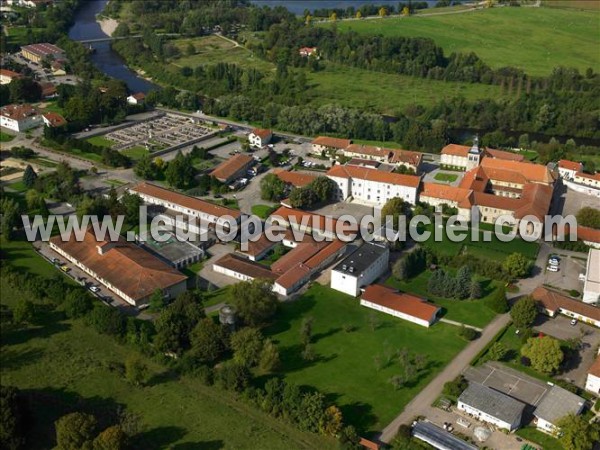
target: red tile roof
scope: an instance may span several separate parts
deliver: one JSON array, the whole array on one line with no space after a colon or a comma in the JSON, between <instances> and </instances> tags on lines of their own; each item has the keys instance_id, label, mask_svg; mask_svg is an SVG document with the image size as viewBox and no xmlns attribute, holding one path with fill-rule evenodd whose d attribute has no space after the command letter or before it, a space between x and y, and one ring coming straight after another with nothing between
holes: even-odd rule
<instances>
[{"instance_id":1,"label":"red tile roof","mask_svg":"<svg viewBox=\"0 0 600 450\"><path fill-rule=\"evenodd\" d=\"M351 160L346 163L346 165L353 166L358 166L376 168L381 164L379 161L365 159L357 158L352 158Z\"/></svg>"},{"instance_id":2,"label":"red tile roof","mask_svg":"<svg viewBox=\"0 0 600 450\"><path fill-rule=\"evenodd\" d=\"M76 260L134 300L139 301L149 296L157 289L164 289L186 280L187 277L140 247L121 238L116 242L98 241L92 232L86 231L83 241L77 242L75 233L72 233L68 241L63 241L60 235L50 238L51 242ZM107 249L102 256L98 253L97 246Z\"/></svg>"},{"instance_id":3,"label":"red tile roof","mask_svg":"<svg viewBox=\"0 0 600 450\"><path fill-rule=\"evenodd\" d=\"M143 100L144 100L146 96L143 92L139 92L131 95L132 97L138 101Z\"/></svg>"},{"instance_id":4,"label":"red tile roof","mask_svg":"<svg viewBox=\"0 0 600 450\"><path fill-rule=\"evenodd\" d=\"M343 139L323 136L319 136L312 141L312 145L317 145L334 148L339 149L344 149L351 145L352 141L348 139Z\"/></svg>"},{"instance_id":5,"label":"red tile roof","mask_svg":"<svg viewBox=\"0 0 600 450\"><path fill-rule=\"evenodd\" d=\"M559 309L565 309L596 321L600 321L600 309L591 305L582 302L565 296L540 286L533 291L532 297L546 309L554 313L559 312Z\"/></svg>"},{"instance_id":6,"label":"red tile roof","mask_svg":"<svg viewBox=\"0 0 600 450\"><path fill-rule=\"evenodd\" d=\"M269 217L277 221L279 219L291 224L292 219L295 223L298 229L303 222L306 222L305 228L315 229L323 233L335 234L338 220L330 216L325 216L293 208L282 206ZM352 227L346 223L342 226L346 233L352 229L358 232L358 226Z\"/></svg>"},{"instance_id":7,"label":"red tile roof","mask_svg":"<svg viewBox=\"0 0 600 450\"><path fill-rule=\"evenodd\" d=\"M52 44L48 43L36 43L38 44L33 44L20 47L22 51L27 51L36 55L42 58L46 56L52 55L65 54L64 50Z\"/></svg>"},{"instance_id":8,"label":"red tile roof","mask_svg":"<svg viewBox=\"0 0 600 450\"><path fill-rule=\"evenodd\" d=\"M48 112L44 114L43 115L45 119L49 122L51 127L59 127L67 124L67 120L61 115L57 113L53 112Z\"/></svg>"},{"instance_id":9,"label":"red tile roof","mask_svg":"<svg viewBox=\"0 0 600 450\"><path fill-rule=\"evenodd\" d=\"M391 156L392 150L390 149L379 147L366 145L356 144L350 144L345 150L346 152L364 155L374 156L387 158L387 157Z\"/></svg>"},{"instance_id":10,"label":"red tile roof","mask_svg":"<svg viewBox=\"0 0 600 450\"><path fill-rule=\"evenodd\" d=\"M232 254L227 254L212 264L243 274L252 278L259 278L271 280L275 280L278 276L275 274L266 267L258 263L242 258L235 256Z\"/></svg>"},{"instance_id":11,"label":"red tile roof","mask_svg":"<svg viewBox=\"0 0 600 450\"><path fill-rule=\"evenodd\" d=\"M441 153L443 156L444 154L449 155L467 157L470 148L471 147L462 145L454 144L449 144L442 148Z\"/></svg>"},{"instance_id":12,"label":"red tile roof","mask_svg":"<svg viewBox=\"0 0 600 450\"><path fill-rule=\"evenodd\" d=\"M433 304L429 303L424 299L410 294L399 292L385 286L375 284L367 287L361 298L365 300L379 305L423 320L430 321L434 318L440 308Z\"/></svg>"},{"instance_id":13,"label":"red tile roof","mask_svg":"<svg viewBox=\"0 0 600 450\"><path fill-rule=\"evenodd\" d=\"M4 69L0 69L0 75L3 75L1 76L13 79L11 78L20 78L24 75L20 75L22 74L10 70Z\"/></svg>"},{"instance_id":14,"label":"red tile roof","mask_svg":"<svg viewBox=\"0 0 600 450\"><path fill-rule=\"evenodd\" d=\"M261 138L262 140L267 139L272 135L272 131L267 129L262 129L256 128L252 130L252 134L253 134Z\"/></svg>"},{"instance_id":15,"label":"red tile roof","mask_svg":"<svg viewBox=\"0 0 600 450\"><path fill-rule=\"evenodd\" d=\"M9 118L16 121L19 121L38 114L38 112L35 108L28 104L24 104L20 105L16 104L11 104L0 108L0 114L5 117Z\"/></svg>"},{"instance_id":16,"label":"red tile roof","mask_svg":"<svg viewBox=\"0 0 600 450\"><path fill-rule=\"evenodd\" d=\"M389 163L399 164L397 163L404 163L416 166L420 164L422 157L422 153L410 151L402 150L392 150L392 155Z\"/></svg>"},{"instance_id":17,"label":"red tile roof","mask_svg":"<svg viewBox=\"0 0 600 450\"><path fill-rule=\"evenodd\" d=\"M600 355L599 355L588 371L588 374L590 374L600 378Z\"/></svg>"},{"instance_id":18,"label":"red tile roof","mask_svg":"<svg viewBox=\"0 0 600 450\"><path fill-rule=\"evenodd\" d=\"M594 229L588 227L578 226L577 229L577 235L579 240L585 241L589 242L600 243L600 230Z\"/></svg>"},{"instance_id":19,"label":"red tile roof","mask_svg":"<svg viewBox=\"0 0 600 450\"><path fill-rule=\"evenodd\" d=\"M553 176L546 166L531 163L496 159L484 158L481 163L481 167L484 168L490 179L504 180L501 178L494 178L491 171L496 170L495 174L499 176L509 176L507 175L501 175L507 173L513 173L525 178L529 182L537 182L549 184L553 183L555 181Z\"/></svg>"},{"instance_id":20,"label":"red tile roof","mask_svg":"<svg viewBox=\"0 0 600 450\"><path fill-rule=\"evenodd\" d=\"M295 171L291 171L284 169L278 168L272 171L276 175L284 182L290 184L295 187L302 187L306 186L310 183L317 178L317 176L309 173Z\"/></svg>"},{"instance_id":21,"label":"red tile roof","mask_svg":"<svg viewBox=\"0 0 600 450\"><path fill-rule=\"evenodd\" d=\"M329 258L336 253L341 251L347 244L345 242L336 239L329 243L326 247L310 258L305 263L311 270L315 270Z\"/></svg>"},{"instance_id":22,"label":"red tile roof","mask_svg":"<svg viewBox=\"0 0 600 450\"><path fill-rule=\"evenodd\" d=\"M421 197L425 196L440 199L446 200L454 202L459 202L466 198L470 194L470 190L458 187L448 186L435 183L424 182L422 186L422 190L420 194Z\"/></svg>"},{"instance_id":23,"label":"red tile roof","mask_svg":"<svg viewBox=\"0 0 600 450\"><path fill-rule=\"evenodd\" d=\"M493 158L507 160L516 161L521 162L525 160L525 156L511 152L493 149L487 148L484 151L484 155L489 156Z\"/></svg>"},{"instance_id":24,"label":"red tile roof","mask_svg":"<svg viewBox=\"0 0 600 450\"><path fill-rule=\"evenodd\" d=\"M558 167L569 170L576 171L576 172L581 171L582 167L582 163L578 162L571 161L569 160L562 159L558 161Z\"/></svg>"},{"instance_id":25,"label":"red tile roof","mask_svg":"<svg viewBox=\"0 0 600 450\"><path fill-rule=\"evenodd\" d=\"M231 158L226 160L220 164L214 169L210 173L210 175L220 180L228 181L239 172L243 170L253 164L254 160L251 156L242 154L237 154Z\"/></svg>"},{"instance_id":26,"label":"red tile roof","mask_svg":"<svg viewBox=\"0 0 600 450\"><path fill-rule=\"evenodd\" d=\"M327 173L327 175L333 177L359 179L372 181L391 184L400 185L416 188L419 186L421 178L419 176L399 174L386 172L366 167L354 166L349 166L335 165Z\"/></svg>"},{"instance_id":27,"label":"red tile roof","mask_svg":"<svg viewBox=\"0 0 600 450\"><path fill-rule=\"evenodd\" d=\"M590 174L582 172L578 172L577 171L576 176L586 178L593 180L600 181L600 173Z\"/></svg>"},{"instance_id":28,"label":"red tile roof","mask_svg":"<svg viewBox=\"0 0 600 450\"><path fill-rule=\"evenodd\" d=\"M304 242L299 244L293 249L274 262L271 266L272 271L279 274L283 274L299 263L304 263L319 252L329 245L326 241L318 242L313 240L312 242Z\"/></svg>"},{"instance_id":29,"label":"red tile roof","mask_svg":"<svg viewBox=\"0 0 600 450\"><path fill-rule=\"evenodd\" d=\"M265 253L266 251L275 246L278 243L270 240L269 240L265 233L262 233L257 241L248 241L248 249L245 253L255 257Z\"/></svg>"},{"instance_id":30,"label":"red tile roof","mask_svg":"<svg viewBox=\"0 0 600 450\"><path fill-rule=\"evenodd\" d=\"M298 263L288 270L276 279L276 283L280 285L286 289L289 289L299 284L304 280L308 279L311 275L311 269L302 263Z\"/></svg>"},{"instance_id":31,"label":"red tile roof","mask_svg":"<svg viewBox=\"0 0 600 450\"><path fill-rule=\"evenodd\" d=\"M236 210L193 197L178 193L149 183L143 182L130 189L132 191L175 204L188 209L219 217L228 215L238 219L241 215L240 211Z\"/></svg>"}]
</instances>

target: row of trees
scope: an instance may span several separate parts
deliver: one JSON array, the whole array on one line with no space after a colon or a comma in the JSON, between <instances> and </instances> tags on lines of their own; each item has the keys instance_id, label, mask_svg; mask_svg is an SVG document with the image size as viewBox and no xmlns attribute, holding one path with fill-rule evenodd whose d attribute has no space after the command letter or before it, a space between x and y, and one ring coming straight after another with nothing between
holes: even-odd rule
<instances>
[{"instance_id":1,"label":"row of trees","mask_svg":"<svg viewBox=\"0 0 600 450\"><path fill-rule=\"evenodd\" d=\"M441 269L434 271L428 282L428 292L436 296L448 298L463 299L471 298L476 300L482 296L482 289L479 282L472 279L472 274L469 266L464 266L460 268L455 276Z\"/></svg>"}]
</instances>

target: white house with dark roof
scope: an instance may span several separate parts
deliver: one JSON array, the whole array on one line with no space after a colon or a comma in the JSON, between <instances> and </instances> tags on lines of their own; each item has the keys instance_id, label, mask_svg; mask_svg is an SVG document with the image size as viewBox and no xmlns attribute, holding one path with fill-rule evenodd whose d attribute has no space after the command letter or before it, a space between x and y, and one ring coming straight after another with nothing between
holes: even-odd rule
<instances>
[{"instance_id":1,"label":"white house with dark roof","mask_svg":"<svg viewBox=\"0 0 600 450\"><path fill-rule=\"evenodd\" d=\"M535 423L537 428L542 431L556 436L561 431L557 424L561 419L569 415L577 415L581 413L584 407L585 401L584 399L558 386L554 385L546 393L534 411Z\"/></svg>"},{"instance_id":2,"label":"white house with dark roof","mask_svg":"<svg viewBox=\"0 0 600 450\"><path fill-rule=\"evenodd\" d=\"M388 269L389 255L389 248L384 245L369 243L365 243L340 262L332 269L331 274L330 287L334 289L352 296L356 296L360 294L361 288L372 283L384 273Z\"/></svg>"},{"instance_id":3,"label":"white house with dark roof","mask_svg":"<svg viewBox=\"0 0 600 450\"><path fill-rule=\"evenodd\" d=\"M525 404L510 397L498 391L478 383L470 382L468 388L459 396L457 404L457 408L478 420L489 423L501 429L512 431L520 427Z\"/></svg>"}]
</instances>

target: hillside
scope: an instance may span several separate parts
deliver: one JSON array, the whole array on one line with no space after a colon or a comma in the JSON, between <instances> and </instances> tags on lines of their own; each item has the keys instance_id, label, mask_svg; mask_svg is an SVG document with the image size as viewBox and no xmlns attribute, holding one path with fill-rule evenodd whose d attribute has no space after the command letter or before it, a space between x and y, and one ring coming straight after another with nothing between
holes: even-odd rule
<instances>
[{"instance_id":1,"label":"hillside","mask_svg":"<svg viewBox=\"0 0 600 450\"><path fill-rule=\"evenodd\" d=\"M600 31L600 11L582 11L571 9L529 8L510 8L506 7L474 11L465 13L434 16L395 17L383 19L341 21L336 25L340 31L352 30L366 34L381 34L387 36L419 36L432 38L438 45L442 46L447 55L453 52L474 52L494 69L508 65L520 68L532 75L548 75L556 65L575 67L583 72L591 66L596 72L600 71L600 54L598 50L598 38Z\"/></svg>"}]
</instances>

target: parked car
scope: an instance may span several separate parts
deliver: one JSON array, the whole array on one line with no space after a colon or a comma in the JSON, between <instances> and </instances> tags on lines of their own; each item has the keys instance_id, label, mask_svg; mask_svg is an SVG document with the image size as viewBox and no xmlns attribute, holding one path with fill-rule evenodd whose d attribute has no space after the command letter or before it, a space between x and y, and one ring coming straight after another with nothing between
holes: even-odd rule
<instances>
[{"instance_id":1,"label":"parked car","mask_svg":"<svg viewBox=\"0 0 600 450\"><path fill-rule=\"evenodd\" d=\"M578 322L577 319L572 319L570 323L573 326L577 325Z\"/></svg>"},{"instance_id":2,"label":"parked car","mask_svg":"<svg viewBox=\"0 0 600 450\"><path fill-rule=\"evenodd\" d=\"M66 266L62 266L61 269L63 271L66 273L70 271L71 270L70 268Z\"/></svg>"},{"instance_id":3,"label":"parked car","mask_svg":"<svg viewBox=\"0 0 600 450\"><path fill-rule=\"evenodd\" d=\"M101 289L96 286L93 285L89 287L89 290L94 293L96 293L100 291L100 290Z\"/></svg>"},{"instance_id":4,"label":"parked car","mask_svg":"<svg viewBox=\"0 0 600 450\"><path fill-rule=\"evenodd\" d=\"M558 266L560 263L561 262L557 259L556 259L550 258L552 259L548 259L550 260L548 261L550 265Z\"/></svg>"},{"instance_id":5,"label":"parked car","mask_svg":"<svg viewBox=\"0 0 600 450\"><path fill-rule=\"evenodd\" d=\"M550 265L547 267L547 271L552 272L557 272L559 271L559 267L554 265Z\"/></svg>"},{"instance_id":6,"label":"parked car","mask_svg":"<svg viewBox=\"0 0 600 450\"><path fill-rule=\"evenodd\" d=\"M57 258L52 258L52 262L53 264L58 265L60 264L60 260Z\"/></svg>"}]
</instances>

